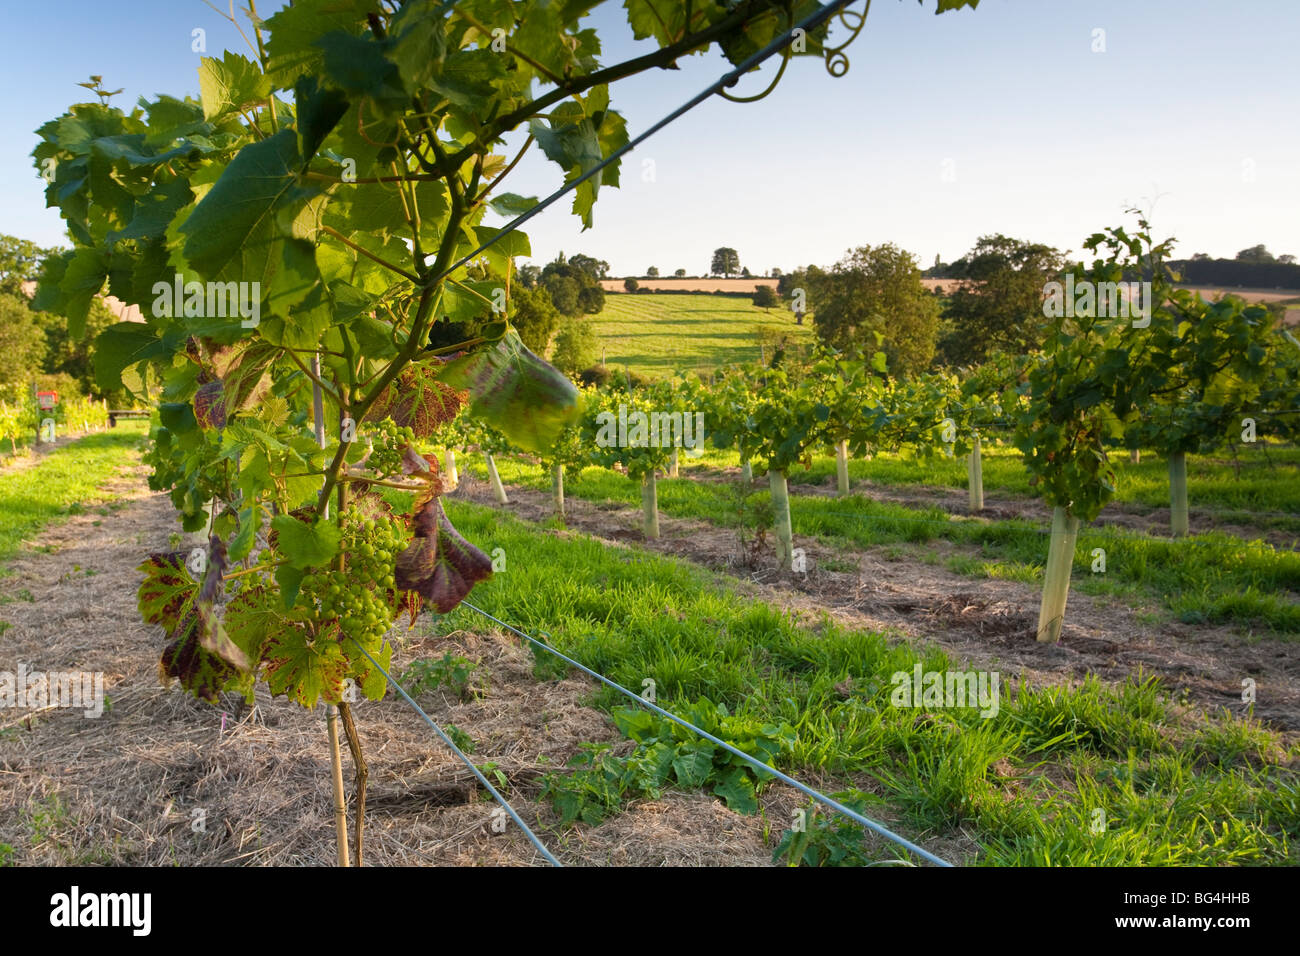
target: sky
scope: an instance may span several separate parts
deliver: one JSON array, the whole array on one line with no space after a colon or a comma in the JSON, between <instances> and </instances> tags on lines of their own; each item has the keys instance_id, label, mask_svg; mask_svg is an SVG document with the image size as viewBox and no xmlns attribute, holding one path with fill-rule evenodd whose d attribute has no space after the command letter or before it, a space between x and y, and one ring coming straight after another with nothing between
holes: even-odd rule
<instances>
[{"instance_id":1,"label":"sky","mask_svg":"<svg viewBox=\"0 0 1300 956\"><path fill-rule=\"evenodd\" d=\"M1226 257L1261 242L1275 253L1300 253L1300 4L1291 0L982 0L978 8L934 15L935 0L873 0L864 30L846 51L850 69L837 79L812 57L795 59L775 92L755 104L736 104L714 97L646 142L624 160L621 189L602 189L593 228L583 231L566 198L526 225L536 262L579 252L610 262L612 275L643 275L651 265L666 273L707 274L713 248L730 245L754 274L815 263L826 267L854 247L891 242L916 255L922 266L960 257L983 235L1001 233L1079 253L1086 236L1133 220L1124 211L1134 205L1149 210L1157 237L1176 236L1176 254ZM37 127L86 97L75 84L97 72L125 109L140 96L198 94L192 30L205 29L208 55L247 49L229 22L198 0L47 0L35 5L4 0L6 28L0 38L0 77L8 94L0 123L0 231L48 245L68 244L57 212L47 209L30 155ZM611 98L635 136L728 69L718 53L681 60L681 69L640 75L613 85ZM603 33L605 65L648 51L653 45L631 39L619 1L606 0L587 21ZM561 185L562 172L533 149L502 189L542 197ZM768 83L772 64L741 82L735 93L757 92Z\"/></svg>"}]
</instances>

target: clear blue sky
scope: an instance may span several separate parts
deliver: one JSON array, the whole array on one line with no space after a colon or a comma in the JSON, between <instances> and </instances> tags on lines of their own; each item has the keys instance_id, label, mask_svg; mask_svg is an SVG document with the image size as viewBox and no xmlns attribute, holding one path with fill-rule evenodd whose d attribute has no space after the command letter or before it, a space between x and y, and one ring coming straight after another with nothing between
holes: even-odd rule
<instances>
[{"instance_id":1,"label":"clear blue sky","mask_svg":"<svg viewBox=\"0 0 1300 956\"><path fill-rule=\"evenodd\" d=\"M648 142L625 161L622 189L602 192L593 229L583 233L565 203L528 224L536 260L579 251L608 260L616 274L641 274L649 265L704 273L715 246L730 245L754 272L834 261L853 245L895 242L928 264L960 256L983 234L1000 232L1077 251L1084 236L1121 221L1127 204L1154 205L1156 233L1178 237L1178 252L1227 256L1261 241L1276 253L1300 254L1300 5L1292 0L987 0L976 9L933 16L934 0L874 0L865 30L848 50L850 70L837 80L811 59L796 60L774 95L745 106L713 99ZM76 83L98 72L124 107L141 95L198 93L190 30L206 27L209 53L245 48L231 26L199 0L46 0L38 4L7 3L0 66L7 97L0 130L0 231L51 244L65 241L61 223L44 199L29 157L36 127L82 97ZM615 85L612 98L636 133L722 73L722 60L712 55ZM608 0L591 18L606 36L605 63L641 52L622 23L621 3ZM559 172L538 154L512 173L510 190L539 196L558 186ZM1097 28L1105 31L1105 52L1091 52ZM756 90L766 81L754 75L737 92ZM654 181L643 179L643 160L654 160Z\"/></svg>"}]
</instances>

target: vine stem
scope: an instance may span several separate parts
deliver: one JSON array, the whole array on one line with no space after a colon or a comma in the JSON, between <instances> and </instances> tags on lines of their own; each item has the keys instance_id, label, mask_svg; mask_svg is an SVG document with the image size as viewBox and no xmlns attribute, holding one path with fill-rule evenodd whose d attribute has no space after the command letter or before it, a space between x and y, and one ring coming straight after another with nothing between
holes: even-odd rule
<instances>
[{"instance_id":1,"label":"vine stem","mask_svg":"<svg viewBox=\"0 0 1300 956\"><path fill-rule=\"evenodd\" d=\"M341 752L338 729L339 709L337 705L326 703L326 719L330 756L332 792L336 834L337 866L350 867L346 811L343 788ZM313 381L313 408L315 437L320 448L326 448L323 394L320 377L321 369L319 355L313 355L311 359L311 374ZM328 494L321 510L321 517L328 518Z\"/></svg>"},{"instance_id":2,"label":"vine stem","mask_svg":"<svg viewBox=\"0 0 1300 956\"><path fill-rule=\"evenodd\" d=\"M355 865L359 867L363 866L364 825L368 769L362 753L360 739L353 720L350 703L339 703L339 709L354 765L355 819Z\"/></svg>"}]
</instances>

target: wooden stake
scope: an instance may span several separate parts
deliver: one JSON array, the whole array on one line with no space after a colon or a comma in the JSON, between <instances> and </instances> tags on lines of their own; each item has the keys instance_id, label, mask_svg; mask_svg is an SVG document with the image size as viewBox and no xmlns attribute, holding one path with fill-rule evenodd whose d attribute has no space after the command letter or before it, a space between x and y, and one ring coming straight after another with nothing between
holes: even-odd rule
<instances>
[{"instance_id":1,"label":"wooden stake","mask_svg":"<svg viewBox=\"0 0 1300 956\"><path fill-rule=\"evenodd\" d=\"M326 715L330 754L332 791L335 823L336 829L337 865L341 867L349 867L349 842L343 788L341 754L338 730L339 715L338 707L332 704L326 704Z\"/></svg>"}]
</instances>

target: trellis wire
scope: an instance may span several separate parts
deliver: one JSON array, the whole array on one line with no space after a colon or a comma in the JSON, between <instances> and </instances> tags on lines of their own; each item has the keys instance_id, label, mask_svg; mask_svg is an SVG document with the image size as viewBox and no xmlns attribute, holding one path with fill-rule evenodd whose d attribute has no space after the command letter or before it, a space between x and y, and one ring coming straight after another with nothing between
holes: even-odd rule
<instances>
[{"instance_id":1,"label":"trellis wire","mask_svg":"<svg viewBox=\"0 0 1300 956\"><path fill-rule=\"evenodd\" d=\"M482 773L456 745L437 723L432 720L401 686L391 674L354 638L350 638L353 642L396 690L435 731L453 752L471 771L478 780L520 828L545 859L556 867L564 866L550 852L535 834L523 821L511 805L491 784Z\"/></svg>"},{"instance_id":2,"label":"trellis wire","mask_svg":"<svg viewBox=\"0 0 1300 956\"><path fill-rule=\"evenodd\" d=\"M755 767L769 774L849 818L938 866L949 867L953 865L867 817L810 787L685 720L649 701L634 692L557 650L546 643L511 625L467 601L462 601L460 606L472 610L578 669L647 708L743 759Z\"/></svg>"}]
</instances>

